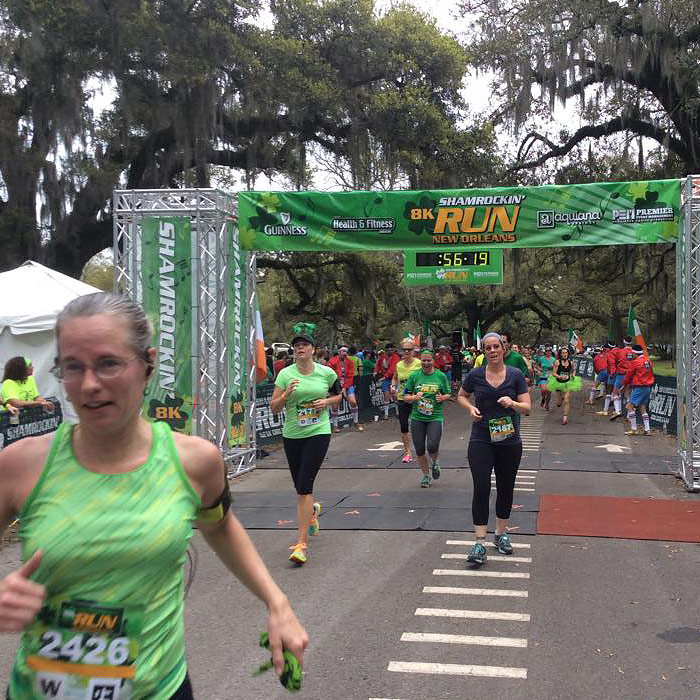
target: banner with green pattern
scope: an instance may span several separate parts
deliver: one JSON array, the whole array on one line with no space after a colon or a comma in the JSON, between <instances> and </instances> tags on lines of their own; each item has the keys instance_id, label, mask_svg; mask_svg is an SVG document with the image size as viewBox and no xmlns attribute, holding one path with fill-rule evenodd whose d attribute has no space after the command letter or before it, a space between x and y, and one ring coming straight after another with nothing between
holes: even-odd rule
<instances>
[{"instance_id":1,"label":"banner with green pattern","mask_svg":"<svg viewBox=\"0 0 700 700\"><path fill-rule=\"evenodd\" d=\"M233 222L228 222L227 227L227 239L229 243L228 264L228 307L229 311L228 322L229 393L228 447L244 446L246 439L246 431L245 418L247 414L246 405L247 387L246 346L247 342L246 331L248 319L254 319L254 312L247 308L246 281L246 252L239 245L238 233Z\"/></svg>"},{"instance_id":2,"label":"banner with green pattern","mask_svg":"<svg viewBox=\"0 0 700 700\"><path fill-rule=\"evenodd\" d=\"M239 229L242 247L252 250L287 251L355 251L440 248L524 248L611 245L672 242L678 237L681 205L679 179L612 183L457 190L370 192L241 192L238 196Z\"/></svg>"},{"instance_id":3,"label":"banner with green pattern","mask_svg":"<svg viewBox=\"0 0 700 700\"><path fill-rule=\"evenodd\" d=\"M475 249L454 251L442 248L438 250L420 251L407 251L404 255L404 271L403 284L409 286L463 284L468 285L503 285L503 251L499 249L493 250Z\"/></svg>"},{"instance_id":4,"label":"banner with green pattern","mask_svg":"<svg viewBox=\"0 0 700 700\"><path fill-rule=\"evenodd\" d=\"M144 414L149 419L167 422L173 430L189 434L191 430L193 402L192 345L191 315L192 311L191 268L191 227L189 217L149 217L142 220L141 264L143 285L143 308L154 327L154 344L157 349L157 362L155 374L148 385L144 402Z\"/></svg>"}]
</instances>

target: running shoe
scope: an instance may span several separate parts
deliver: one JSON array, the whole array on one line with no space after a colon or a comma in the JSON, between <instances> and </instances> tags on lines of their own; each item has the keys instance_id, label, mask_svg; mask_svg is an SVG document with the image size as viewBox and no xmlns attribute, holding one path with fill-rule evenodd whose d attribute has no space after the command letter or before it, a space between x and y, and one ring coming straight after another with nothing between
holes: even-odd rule
<instances>
[{"instance_id":1,"label":"running shoe","mask_svg":"<svg viewBox=\"0 0 700 700\"><path fill-rule=\"evenodd\" d=\"M594 404L593 400L589 400L591 399L585 401L586 406L587 405L592 405Z\"/></svg>"},{"instance_id":2,"label":"running shoe","mask_svg":"<svg viewBox=\"0 0 700 700\"><path fill-rule=\"evenodd\" d=\"M564 415L562 418L562 424L565 425L568 423L568 416Z\"/></svg>"},{"instance_id":3,"label":"running shoe","mask_svg":"<svg viewBox=\"0 0 700 700\"><path fill-rule=\"evenodd\" d=\"M596 411L595 414L596 415L608 417L608 415L609 415L607 411L602 410L600 411Z\"/></svg>"},{"instance_id":4,"label":"running shoe","mask_svg":"<svg viewBox=\"0 0 700 700\"><path fill-rule=\"evenodd\" d=\"M487 558L487 554L485 546L480 542L477 541L472 547L467 556L467 561L478 565L482 565L486 562Z\"/></svg>"},{"instance_id":5,"label":"running shoe","mask_svg":"<svg viewBox=\"0 0 700 700\"><path fill-rule=\"evenodd\" d=\"M354 426L356 429L357 430L361 432L364 431L364 427L363 425L359 423L355 423Z\"/></svg>"},{"instance_id":6,"label":"running shoe","mask_svg":"<svg viewBox=\"0 0 700 700\"><path fill-rule=\"evenodd\" d=\"M308 535L313 536L317 535L320 529L320 525L318 519L321 511L321 507L320 503L315 502L313 505L313 515L308 531Z\"/></svg>"},{"instance_id":7,"label":"running shoe","mask_svg":"<svg viewBox=\"0 0 700 700\"><path fill-rule=\"evenodd\" d=\"M613 412L613 413L610 417L610 421L614 421L622 415L621 412Z\"/></svg>"},{"instance_id":8,"label":"running shoe","mask_svg":"<svg viewBox=\"0 0 700 700\"><path fill-rule=\"evenodd\" d=\"M431 471L431 473L433 480L437 480L440 478L441 472L441 468L438 462L437 461L432 464Z\"/></svg>"},{"instance_id":9,"label":"running shoe","mask_svg":"<svg viewBox=\"0 0 700 700\"><path fill-rule=\"evenodd\" d=\"M424 474L421 479L420 483L420 487L423 488L427 488L431 486L430 478L429 474Z\"/></svg>"},{"instance_id":10,"label":"running shoe","mask_svg":"<svg viewBox=\"0 0 700 700\"><path fill-rule=\"evenodd\" d=\"M409 454L405 454L402 458L402 463L406 464L411 462L412 460L412 456Z\"/></svg>"},{"instance_id":11,"label":"running shoe","mask_svg":"<svg viewBox=\"0 0 700 700\"><path fill-rule=\"evenodd\" d=\"M644 432L644 436L648 437L651 436L651 431L649 431L645 430Z\"/></svg>"},{"instance_id":12,"label":"running shoe","mask_svg":"<svg viewBox=\"0 0 700 700\"><path fill-rule=\"evenodd\" d=\"M625 435L630 436L637 436L638 434L637 430L630 429L626 431L625 430Z\"/></svg>"},{"instance_id":13,"label":"running shoe","mask_svg":"<svg viewBox=\"0 0 700 700\"><path fill-rule=\"evenodd\" d=\"M336 425L337 426L333 426L332 431L334 433L340 433L340 430L338 426Z\"/></svg>"},{"instance_id":14,"label":"running shoe","mask_svg":"<svg viewBox=\"0 0 700 700\"><path fill-rule=\"evenodd\" d=\"M298 543L289 547L292 551L289 557L290 561L298 566L302 566L306 561L306 556L305 552L306 548L306 543Z\"/></svg>"},{"instance_id":15,"label":"running shoe","mask_svg":"<svg viewBox=\"0 0 700 700\"><path fill-rule=\"evenodd\" d=\"M496 534L494 538L494 543L499 552L505 555L509 555L513 553L513 548L508 534Z\"/></svg>"}]
</instances>

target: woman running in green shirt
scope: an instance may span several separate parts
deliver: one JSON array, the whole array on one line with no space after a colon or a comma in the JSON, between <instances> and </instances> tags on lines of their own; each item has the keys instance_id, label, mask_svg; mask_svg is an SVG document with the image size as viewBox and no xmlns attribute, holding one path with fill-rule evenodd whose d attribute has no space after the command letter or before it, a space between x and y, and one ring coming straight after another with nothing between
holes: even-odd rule
<instances>
[{"instance_id":1,"label":"woman running in green shirt","mask_svg":"<svg viewBox=\"0 0 700 700\"><path fill-rule=\"evenodd\" d=\"M342 400L342 390L335 369L313 362L314 345L311 336L304 334L296 334L291 343L294 350L295 363L283 369L277 377L270 407L274 415L286 408L283 430L283 445L298 498L297 507L298 531L296 543L291 548L290 561L297 565L303 565L306 561L306 550L307 534L317 535L319 528L318 517L321 505L313 501L314 482L328 449L331 431L328 407L335 406Z\"/></svg>"},{"instance_id":2,"label":"woman running in green shirt","mask_svg":"<svg viewBox=\"0 0 700 700\"><path fill-rule=\"evenodd\" d=\"M207 440L172 432L166 422L149 423L141 417L144 390L155 368L156 350L151 344L151 326L139 305L124 297L101 293L79 297L68 304L58 316L56 330L58 349L55 371L80 419L78 425L62 424L56 433L23 439L0 451L0 533L18 517L23 565L0 581L0 631L23 633L9 683L9 700L34 700L55 695L67 698L118 698L122 700L191 700L193 696L185 660L183 605L183 569L193 523L224 564L268 609L267 627L275 668L279 675L284 667L283 649L288 649L301 661L308 638L281 590L274 582L246 532L232 512L224 463L218 448Z\"/></svg>"},{"instance_id":3,"label":"woman running in green shirt","mask_svg":"<svg viewBox=\"0 0 700 700\"><path fill-rule=\"evenodd\" d=\"M419 485L424 488L431 485L431 473L434 480L440 479L441 470L438 460L438 454L443 425L443 404L451 398L449 379L442 371L435 369L433 351L426 348L421 350L421 369L411 374L406 383L404 391L404 400L413 404L411 415L411 432L418 462L423 475ZM430 472L426 453L426 449L432 461Z\"/></svg>"}]
</instances>

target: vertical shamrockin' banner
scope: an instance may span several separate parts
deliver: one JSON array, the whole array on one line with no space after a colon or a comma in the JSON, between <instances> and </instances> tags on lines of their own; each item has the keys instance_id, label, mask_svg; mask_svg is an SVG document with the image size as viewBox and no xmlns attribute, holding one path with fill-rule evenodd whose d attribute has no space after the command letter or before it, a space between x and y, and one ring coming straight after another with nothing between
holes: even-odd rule
<instances>
[{"instance_id":1,"label":"vertical shamrockin' banner","mask_svg":"<svg viewBox=\"0 0 700 700\"><path fill-rule=\"evenodd\" d=\"M189 217L147 217L142 220L142 238L141 259L143 287L143 308L154 327L154 344L157 349L157 365L155 375L148 385L144 401L144 414L150 420L167 422L174 431L191 434L193 402L192 351L191 315L192 311L191 268L191 226Z\"/></svg>"},{"instance_id":2,"label":"vertical shamrockin' banner","mask_svg":"<svg viewBox=\"0 0 700 700\"><path fill-rule=\"evenodd\" d=\"M248 369L246 365L247 325L248 318L254 319L254 310L247 308L246 252L240 247L237 225L232 221L227 224L227 236L229 248L228 261L228 311L229 402L228 439L229 447L239 447L244 445L246 440L247 390L247 375Z\"/></svg>"}]
</instances>

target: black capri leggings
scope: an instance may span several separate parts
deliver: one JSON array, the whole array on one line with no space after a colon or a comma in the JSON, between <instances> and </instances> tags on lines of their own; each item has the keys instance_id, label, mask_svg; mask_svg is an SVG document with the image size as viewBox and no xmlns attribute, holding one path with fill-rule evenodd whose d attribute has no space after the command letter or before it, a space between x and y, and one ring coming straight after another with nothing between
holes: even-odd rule
<instances>
[{"instance_id":1,"label":"black capri leggings","mask_svg":"<svg viewBox=\"0 0 700 700\"><path fill-rule=\"evenodd\" d=\"M472 476L474 489L472 504L472 515L474 525L487 525L489 513L489 503L492 468L495 472L497 493L496 502L496 516L501 519L506 519L510 517L513 501L513 494L516 477L522 454L522 443L510 444L496 444L488 442L474 442L469 443L467 456Z\"/></svg>"},{"instance_id":2,"label":"black capri leggings","mask_svg":"<svg viewBox=\"0 0 700 700\"><path fill-rule=\"evenodd\" d=\"M400 433L405 434L409 432L409 420L412 408L411 404L404 401L398 401L398 417L400 424Z\"/></svg>"},{"instance_id":3,"label":"black capri leggings","mask_svg":"<svg viewBox=\"0 0 700 700\"><path fill-rule=\"evenodd\" d=\"M283 444L289 467L297 494L302 495L312 494L314 481L325 457L330 443L330 433L303 438L283 438Z\"/></svg>"},{"instance_id":4,"label":"black capri leggings","mask_svg":"<svg viewBox=\"0 0 700 700\"><path fill-rule=\"evenodd\" d=\"M433 421L411 420L411 433L415 451L417 456L423 456L426 452L426 441L428 454L437 454L439 449L443 426L442 421Z\"/></svg>"}]
</instances>

